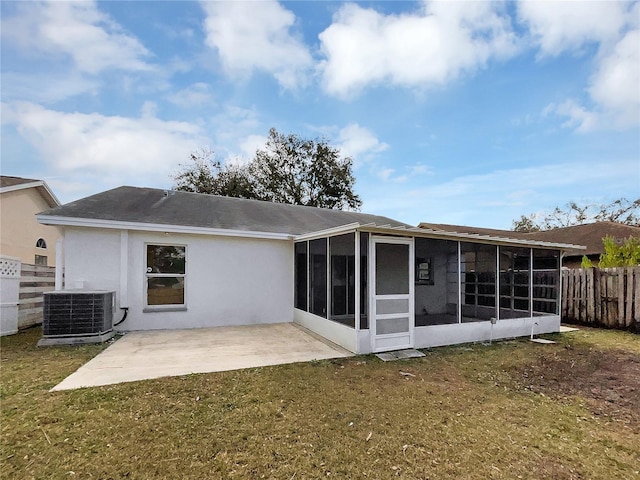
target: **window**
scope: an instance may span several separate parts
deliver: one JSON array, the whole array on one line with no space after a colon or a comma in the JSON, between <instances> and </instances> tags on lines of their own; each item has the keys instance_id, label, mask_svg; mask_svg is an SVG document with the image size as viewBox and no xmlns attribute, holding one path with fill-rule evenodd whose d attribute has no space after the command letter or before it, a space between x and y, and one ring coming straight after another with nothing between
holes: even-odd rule
<instances>
[{"instance_id":1,"label":"window","mask_svg":"<svg viewBox=\"0 0 640 480\"><path fill-rule=\"evenodd\" d=\"M147 300L147 306L185 305L185 280L186 246L147 245L146 266Z\"/></svg>"},{"instance_id":2,"label":"window","mask_svg":"<svg viewBox=\"0 0 640 480\"><path fill-rule=\"evenodd\" d=\"M42 238L39 238L36 243L36 248L41 248L46 249L47 247L46 241Z\"/></svg>"},{"instance_id":3,"label":"window","mask_svg":"<svg viewBox=\"0 0 640 480\"><path fill-rule=\"evenodd\" d=\"M36 253L35 258L35 265L47 266L48 264L48 257L45 255L37 255Z\"/></svg>"},{"instance_id":4,"label":"window","mask_svg":"<svg viewBox=\"0 0 640 480\"><path fill-rule=\"evenodd\" d=\"M416 284L425 285L434 285L433 268L433 258L416 257L415 262L415 274L414 278Z\"/></svg>"}]
</instances>

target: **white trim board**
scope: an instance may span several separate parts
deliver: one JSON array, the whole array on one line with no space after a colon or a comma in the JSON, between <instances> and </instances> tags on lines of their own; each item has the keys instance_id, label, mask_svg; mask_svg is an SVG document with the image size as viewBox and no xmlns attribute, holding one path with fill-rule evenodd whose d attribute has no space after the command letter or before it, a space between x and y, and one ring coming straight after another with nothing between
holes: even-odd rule
<instances>
[{"instance_id":1,"label":"white trim board","mask_svg":"<svg viewBox=\"0 0 640 480\"><path fill-rule=\"evenodd\" d=\"M205 235L256 238L279 240L290 240L295 237L290 234L266 232L237 230L164 224L132 222L97 219L91 219L45 215L36 215L38 222L48 225L54 225L125 230L161 232Z\"/></svg>"}]
</instances>

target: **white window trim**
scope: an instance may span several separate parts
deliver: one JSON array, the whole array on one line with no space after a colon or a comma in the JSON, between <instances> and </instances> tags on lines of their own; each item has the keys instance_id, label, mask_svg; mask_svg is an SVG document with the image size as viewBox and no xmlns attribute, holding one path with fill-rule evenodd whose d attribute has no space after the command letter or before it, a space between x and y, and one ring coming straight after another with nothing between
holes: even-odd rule
<instances>
[{"instance_id":1,"label":"white window trim","mask_svg":"<svg viewBox=\"0 0 640 480\"><path fill-rule=\"evenodd\" d=\"M143 286L144 296L144 304L143 313L154 312L186 311L188 302L187 295L187 279L189 266L188 255L188 249L186 244L168 242L145 242L143 254L144 262ZM173 274L147 273L147 249L149 245L176 247L183 247L185 250L185 274ZM148 305L148 277L161 278L171 278L178 277L184 279L184 303L180 304L156 305Z\"/></svg>"}]
</instances>

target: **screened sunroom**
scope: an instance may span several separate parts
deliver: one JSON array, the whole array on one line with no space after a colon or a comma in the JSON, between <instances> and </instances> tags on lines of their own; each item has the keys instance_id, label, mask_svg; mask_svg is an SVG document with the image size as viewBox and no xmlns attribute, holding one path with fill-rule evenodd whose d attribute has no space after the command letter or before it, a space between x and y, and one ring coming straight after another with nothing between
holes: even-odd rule
<instances>
[{"instance_id":1,"label":"screened sunroom","mask_svg":"<svg viewBox=\"0 0 640 480\"><path fill-rule=\"evenodd\" d=\"M365 225L350 225L342 228L297 237L294 246L294 321L356 353L363 353L461 343L558 331L560 324L560 255L565 245L479 235L412 228Z\"/></svg>"}]
</instances>

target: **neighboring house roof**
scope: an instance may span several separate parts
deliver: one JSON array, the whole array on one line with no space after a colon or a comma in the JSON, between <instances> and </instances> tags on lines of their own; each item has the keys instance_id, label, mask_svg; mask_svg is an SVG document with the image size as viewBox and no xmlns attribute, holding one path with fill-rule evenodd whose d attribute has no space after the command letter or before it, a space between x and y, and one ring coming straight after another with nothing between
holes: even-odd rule
<instances>
[{"instance_id":1,"label":"neighboring house roof","mask_svg":"<svg viewBox=\"0 0 640 480\"><path fill-rule=\"evenodd\" d=\"M595 255L604 253L603 238L607 236L612 236L618 242L622 242L630 237L640 237L640 227L637 227L619 223L611 222L596 222L594 223L586 224L554 229L546 231L534 232L527 234L532 238L543 241L581 244L587 247L585 251L570 251L566 253L569 255Z\"/></svg>"},{"instance_id":2,"label":"neighboring house roof","mask_svg":"<svg viewBox=\"0 0 640 480\"><path fill-rule=\"evenodd\" d=\"M48 186L45 181L11 176L0 176L0 194L3 193L31 188L35 188L42 196L51 208L60 206L60 202Z\"/></svg>"},{"instance_id":3,"label":"neighboring house roof","mask_svg":"<svg viewBox=\"0 0 640 480\"><path fill-rule=\"evenodd\" d=\"M544 231L524 233L512 231L443 224L420 223L420 228L435 229L450 232L466 233L497 236L509 236L513 238L565 244L583 245L587 249L568 249L567 256L599 255L604 252L602 239L608 235L619 241L623 241L631 236L640 237L640 227L612 222L596 222L594 223L558 228Z\"/></svg>"},{"instance_id":4,"label":"neighboring house roof","mask_svg":"<svg viewBox=\"0 0 640 480\"><path fill-rule=\"evenodd\" d=\"M251 237L288 239L311 238L329 234L338 234L359 229L383 234L419 236L468 241L534 245L549 248L572 248L577 246L514 238L507 235L483 235L447 232L417 228L387 217L362 213L227 197L158 189L123 186L82 199L41 213L36 218L44 224L188 233L232 235Z\"/></svg>"}]
</instances>

